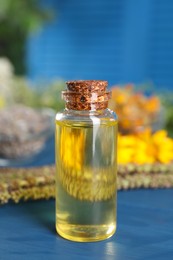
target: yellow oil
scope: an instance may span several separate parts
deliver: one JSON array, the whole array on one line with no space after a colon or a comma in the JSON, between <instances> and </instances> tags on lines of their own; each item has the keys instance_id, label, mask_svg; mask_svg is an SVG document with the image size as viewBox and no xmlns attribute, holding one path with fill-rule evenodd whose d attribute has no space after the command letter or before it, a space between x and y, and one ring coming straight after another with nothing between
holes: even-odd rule
<instances>
[{"instance_id":1,"label":"yellow oil","mask_svg":"<svg viewBox=\"0 0 173 260\"><path fill-rule=\"evenodd\" d=\"M99 241L107 238L113 235L116 229L116 147L117 125L116 121L105 120L94 124L92 122L64 121L56 121L56 124L56 205L56 228L58 233L63 237L70 240L84 242Z\"/></svg>"}]
</instances>

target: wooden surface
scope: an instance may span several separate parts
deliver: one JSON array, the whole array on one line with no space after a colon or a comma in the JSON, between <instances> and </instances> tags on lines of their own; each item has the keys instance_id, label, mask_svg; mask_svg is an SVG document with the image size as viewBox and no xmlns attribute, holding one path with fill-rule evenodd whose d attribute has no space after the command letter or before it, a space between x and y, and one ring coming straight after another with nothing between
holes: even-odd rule
<instances>
[{"instance_id":1,"label":"wooden surface","mask_svg":"<svg viewBox=\"0 0 173 260\"><path fill-rule=\"evenodd\" d=\"M58 236L55 231L55 213L54 200L46 201L25 202L18 204L8 204L0 207L0 260L12 260L35 259L39 260L50 259L68 259L72 260L93 259L123 260L138 259L155 259L160 260L173 259L173 188L166 190L144 190L122 191L118 192L118 226L116 234L111 238L102 242L88 243L80 243L67 241Z\"/></svg>"}]
</instances>

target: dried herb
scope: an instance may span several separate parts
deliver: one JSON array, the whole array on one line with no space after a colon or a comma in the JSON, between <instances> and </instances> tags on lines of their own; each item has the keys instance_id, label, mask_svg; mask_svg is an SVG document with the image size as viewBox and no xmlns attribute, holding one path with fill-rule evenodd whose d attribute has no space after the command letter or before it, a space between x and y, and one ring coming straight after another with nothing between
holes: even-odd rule
<instances>
[{"instance_id":1,"label":"dried herb","mask_svg":"<svg viewBox=\"0 0 173 260\"><path fill-rule=\"evenodd\" d=\"M31 168L0 168L0 204L4 204L10 201L18 202L22 200L22 201L55 198L55 166L45 166L43 167ZM137 165L133 164L119 165L118 170L118 189L121 190L141 188L173 188L173 163L169 164L161 164L153 164Z\"/></svg>"}]
</instances>

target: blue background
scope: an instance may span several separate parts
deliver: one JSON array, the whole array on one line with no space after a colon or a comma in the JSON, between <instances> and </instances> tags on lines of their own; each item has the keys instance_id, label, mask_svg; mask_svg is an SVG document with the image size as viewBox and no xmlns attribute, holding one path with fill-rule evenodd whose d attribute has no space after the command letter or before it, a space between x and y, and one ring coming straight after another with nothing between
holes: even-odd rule
<instances>
[{"instance_id":1,"label":"blue background","mask_svg":"<svg viewBox=\"0 0 173 260\"><path fill-rule=\"evenodd\" d=\"M173 0L113 0L89 0L85 1L77 0L42 0L41 5L45 8L49 7L53 9L56 15L54 20L44 25L39 32L32 34L27 41L26 55L29 78L36 80L41 79L48 79L61 78L66 80L73 79L105 79L109 81L110 85L131 82L138 83L151 82L157 87L169 89L173 89Z\"/></svg>"}]
</instances>

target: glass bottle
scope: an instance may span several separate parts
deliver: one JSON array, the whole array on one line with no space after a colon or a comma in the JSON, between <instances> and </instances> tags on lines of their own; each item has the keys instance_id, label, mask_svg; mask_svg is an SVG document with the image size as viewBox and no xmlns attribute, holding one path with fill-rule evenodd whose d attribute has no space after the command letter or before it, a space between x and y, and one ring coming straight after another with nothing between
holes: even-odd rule
<instances>
[{"instance_id":1,"label":"glass bottle","mask_svg":"<svg viewBox=\"0 0 173 260\"><path fill-rule=\"evenodd\" d=\"M117 161L117 119L116 114L107 108L109 100L111 96L111 92L107 91L107 81L87 80L89 81L71 81L67 82L67 90L62 92L62 96L66 103L66 109L61 113L57 113L56 118L55 151L56 149L56 229L59 235L67 239L74 241L86 242L103 240L113 235L116 229L116 198L117 188L116 183Z\"/></svg>"}]
</instances>

